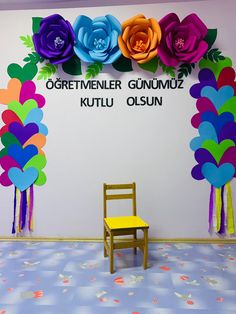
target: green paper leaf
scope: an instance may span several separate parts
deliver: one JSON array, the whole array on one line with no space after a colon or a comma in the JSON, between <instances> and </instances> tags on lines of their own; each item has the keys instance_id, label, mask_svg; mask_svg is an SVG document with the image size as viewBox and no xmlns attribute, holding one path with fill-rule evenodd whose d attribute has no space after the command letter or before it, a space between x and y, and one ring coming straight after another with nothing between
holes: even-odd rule
<instances>
[{"instance_id":1,"label":"green paper leaf","mask_svg":"<svg viewBox=\"0 0 236 314\"><path fill-rule=\"evenodd\" d=\"M213 62L217 62L216 63L220 61L220 60L224 60L225 58L222 54L222 52L217 48L215 48L210 50L204 55L204 59L208 59Z\"/></svg>"},{"instance_id":2,"label":"green paper leaf","mask_svg":"<svg viewBox=\"0 0 236 314\"><path fill-rule=\"evenodd\" d=\"M42 19L42 17L32 17L32 28L33 34L37 33L40 27L40 23Z\"/></svg>"},{"instance_id":3,"label":"green paper leaf","mask_svg":"<svg viewBox=\"0 0 236 314\"><path fill-rule=\"evenodd\" d=\"M217 29L208 29L208 32L204 39L204 42L205 40L208 44L208 51L211 48L215 41L217 36Z\"/></svg>"},{"instance_id":4,"label":"green paper leaf","mask_svg":"<svg viewBox=\"0 0 236 314\"><path fill-rule=\"evenodd\" d=\"M32 38L32 36L28 35L24 36L20 36L20 38L25 46L28 48L32 49L30 50L35 50L34 45Z\"/></svg>"},{"instance_id":5,"label":"green paper leaf","mask_svg":"<svg viewBox=\"0 0 236 314\"><path fill-rule=\"evenodd\" d=\"M9 65L7 69L8 75L12 78L16 78L18 79L23 83L28 80L32 80L35 76L37 73L38 69L35 63L29 63L25 64L23 68L19 65L15 63L13 63Z\"/></svg>"},{"instance_id":6,"label":"green paper leaf","mask_svg":"<svg viewBox=\"0 0 236 314\"><path fill-rule=\"evenodd\" d=\"M93 78L99 74L103 68L103 64L99 62L96 62L88 66L86 73L86 74L85 78L88 79Z\"/></svg>"},{"instance_id":7,"label":"green paper leaf","mask_svg":"<svg viewBox=\"0 0 236 314\"><path fill-rule=\"evenodd\" d=\"M163 72L168 75L172 77L173 78L175 78L176 74L175 73L175 68L173 67L169 67L164 64L161 60L160 58L156 58L158 59L158 63L160 67L161 67Z\"/></svg>"},{"instance_id":8,"label":"green paper leaf","mask_svg":"<svg viewBox=\"0 0 236 314\"><path fill-rule=\"evenodd\" d=\"M182 64L181 64L178 70L178 79L180 79L184 77L184 76L186 77L190 74L191 74L193 69L195 68L195 63L187 64L189 63L184 63Z\"/></svg>"},{"instance_id":9,"label":"green paper leaf","mask_svg":"<svg viewBox=\"0 0 236 314\"><path fill-rule=\"evenodd\" d=\"M72 75L80 75L82 74L81 67L81 63L80 59L76 56L74 55L73 57L66 62L62 64L62 69L63 69L65 73Z\"/></svg>"},{"instance_id":10,"label":"green paper leaf","mask_svg":"<svg viewBox=\"0 0 236 314\"><path fill-rule=\"evenodd\" d=\"M131 59L127 58L122 55L121 55L119 59L117 59L113 64L112 62L112 67L113 65L114 69L120 72L128 72L133 71L132 64L132 63Z\"/></svg>"},{"instance_id":11,"label":"green paper leaf","mask_svg":"<svg viewBox=\"0 0 236 314\"><path fill-rule=\"evenodd\" d=\"M54 74L55 74L57 70L57 66L49 63L48 63L40 69L39 74L37 78L37 80L45 79L43 80L45 80L51 77L53 73Z\"/></svg>"},{"instance_id":12,"label":"green paper leaf","mask_svg":"<svg viewBox=\"0 0 236 314\"><path fill-rule=\"evenodd\" d=\"M31 63L38 64L36 63L40 62L41 58L36 52L32 52L32 53L27 55L29 56L25 58L22 60L28 63L30 62Z\"/></svg>"},{"instance_id":13,"label":"green paper leaf","mask_svg":"<svg viewBox=\"0 0 236 314\"><path fill-rule=\"evenodd\" d=\"M148 62L142 64L138 63L139 67L143 69L152 73L155 73L157 71L158 67L158 57L157 59L156 57L152 59Z\"/></svg>"}]
</instances>

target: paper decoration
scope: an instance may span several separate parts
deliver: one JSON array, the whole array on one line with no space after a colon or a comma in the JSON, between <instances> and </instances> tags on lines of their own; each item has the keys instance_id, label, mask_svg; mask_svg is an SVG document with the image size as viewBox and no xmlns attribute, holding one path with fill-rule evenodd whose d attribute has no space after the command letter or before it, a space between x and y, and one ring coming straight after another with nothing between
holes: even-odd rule
<instances>
[{"instance_id":1,"label":"paper decoration","mask_svg":"<svg viewBox=\"0 0 236 314\"><path fill-rule=\"evenodd\" d=\"M191 96L197 99L197 108L199 112L193 116L191 122L194 128L198 128L199 136L194 138L190 144L191 149L195 152L195 159L198 164L193 167L191 174L197 180L201 180L205 179L210 183L211 187L209 206L209 232L215 231L223 235L226 231L230 234L235 233L234 218L230 182L236 175L236 92L235 72L232 67L232 62L228 57L223 60L208 60L204 59L199 62L200 71L198 77L200 82L193 85L190 89ZM225 205L225 198L227 201ZM214 216L216 221L214 222Z\"/></svg>"},{"instance_id":2,"label":"paper decoration","mask_svg":"<svg viewBox=\"0 0 236 314\"><path fill-rule=\"evenodd\" d=\"M45 104L45 98L36 92L36 87L33 81L24 80L30 76L28 72L31 67L23 67L21 71L15 64L8 67L8 71L11 76L15 75L18 78L13 78L9 81L7 89L0 90L0 102L8 107L2 114L2 119L5 124L0 131L1 141L4 147L0 152L0 164L4 171L0 177L0 184L7 187L8 186L14 185L14 212L12 230L13 234L19 234L26 230L27 226L29 231L33 231L33 200L34 196L33 185L42 185L46 183L46 175L42 170L46 165L46 158L42 149L46 143L46 136L48 133L47 127L41 123L43 117L43 113L41 109ZM14 70L18 73L13 74Z\"/></svg>"}]
</instances>

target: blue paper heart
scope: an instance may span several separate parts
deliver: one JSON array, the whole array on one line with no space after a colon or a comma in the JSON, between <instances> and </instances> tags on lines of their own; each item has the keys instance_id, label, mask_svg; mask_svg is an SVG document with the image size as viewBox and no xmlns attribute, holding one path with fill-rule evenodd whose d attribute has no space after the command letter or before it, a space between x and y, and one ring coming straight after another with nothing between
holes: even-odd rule
<instances>
[{"instance_id":1,"label":"blue paper heart","mask_svg":"<svg viewBox=\"0 0 236 314\"><path fill-rule=\"evenodd\" d=\"M35 181L36 180L38 176L38 172L36 168L31 167L22 172L23 171L18 168L14 167L8 171L8 176L9 178L16 187L21 191L23 191L30 187Z\"/></svg>"},{"instance_id":2,"label":"blue paper heart","mask_svg":"<svg viewBox=\"0 0 236 314\"><path fill-rule=\"evenodd\" d=\"M228 112L225 112L219 115L217 115L213 112L208 111L203 113L202 112L202 117L201 115L202 121L207 121L211 123L214 127L217 134L218 135L219 135L222 128L223 127L227 124L234 121L234 117L232 113Z\"/></svg>"},{"instance_id":3,"label":"blue paper heart","mask_svg":"<svg viewBox=\"0 0 236 314\"><path fill-rule=\"evenodd\" d=\"M190 95L194 98L200 98L201 96L201 90L206 86L211 86L216 89L218 89L216 80L214 74L210 69L204 68L205 69L201 69L198 75L199 81L199 83L193 85L190 89Z\"/></svg>"},{"instance_id":4,"label":"blue paper heart","mask_svg":"<svg viewBox=\"0 0 236 314\"><path fill-rule=\"evenodd\" d=\"M191 142L190 143L190 148L194 151L195 151L200 148L201 148L203 142L206 140L210 139L218 143L218 141L217 134L213 125L209 122L206 121L201 123L198 130L200 136L198 137L193 138Z\"/></svg>"},{"instance_id":5,"label":"blue paper heart","mask_svg":"<svg viewBox=\"0 0 236 314\"><path fill-rule=\"evenodd\" d=\"M11 157L23 168L28 161L34 156L38 154L38 150L36 146L32 145L29 145L24 148L16 144L13 144L8 147L8 155Z\"/></svg>"},{"instance_id":6,"label":"blue paper heart","mask_svg":"<svg viewBox=\"0 0 236 314\"><path fill-rule=\"evenodd\" d=\"M214 186L214 187L219 188L226 184L228 182L233 178L235 171L235 169L233 165L229 163L225 163L218 167L215 164L211 163L205 163L202 167L201 171L204 176L209 183Z\"/></svg>"},{"instance_id":7,"label":"blue paper heart","mask_svg":"<svg viewBox=\"0 0 236 314\"><path fill-rule=\"evenodd\" d=\"M201 91L201 97L207 97L214 105L217 110L219 110L224 103L228 100L234 96L234 91L233 87L229 86L225 86L221 87L218 91L214 88L210 86L205 86Z\"/></svg>"},{"instance_id":8,"label":"blue paper heart","mask_svg":"<svg viewBox=\"0 0 236 314\"><path fill-rule=\"evenodd\" d=\"M43 118L43 111L39 108L35 108L31 110L24 121L24 125L26 125L30 123L36 123L39 129L39 133L44 135L47 136L48 132L48 131L47 127L43 124L42 125L41 121Z\"/></svg>"}]
</instances>

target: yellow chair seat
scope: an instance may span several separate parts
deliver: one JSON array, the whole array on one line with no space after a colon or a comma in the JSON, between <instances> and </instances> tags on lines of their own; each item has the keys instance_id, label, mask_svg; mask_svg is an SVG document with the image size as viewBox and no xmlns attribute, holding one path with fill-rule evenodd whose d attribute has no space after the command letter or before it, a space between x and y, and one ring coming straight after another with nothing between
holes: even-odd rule
<instances>
[{"instance_id":1,"label":"yellow chair seat","mask_svg":"<svg viewBox=\"0 0 236 314\"><path fill-rule=\"evenodd\" d=\"M111 230L128 229L137 228L135 229L142 228L148 228L149 226L148 224L139 217L137 216L121 216L117 217L112 217L104 218L104 220L107 225L110 229Z\"/></svg>"}]
</instances>

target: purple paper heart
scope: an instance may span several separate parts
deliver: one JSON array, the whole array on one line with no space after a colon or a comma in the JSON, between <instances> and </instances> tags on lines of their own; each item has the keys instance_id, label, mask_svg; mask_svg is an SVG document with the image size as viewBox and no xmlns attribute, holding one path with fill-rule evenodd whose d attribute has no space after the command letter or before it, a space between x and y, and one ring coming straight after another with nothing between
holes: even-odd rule
<instances>
[{"instance_id":1,"label":"purple paper heart","mask_svg":"<svg viewBox=\"0 0 236 314\"><path fill-rule=\"evenodd\" d=\"M33 81L27 81L22 84L22 85L20 93L20 103L24 104L23 103L27 100L30 99L34 99L37 103L39 108L43 107L45 104L45 99L41 94L37 94L35 93L36 89L36 86Z\"/></svg>"},{"instance_id":2,"label":"purple paper heart","mask_svg":"<svg viewBox=\"0 0 236 314\"><path fill-rule=\"evenodd\" d=\"M220 132L219 137L219 142L220 142L226 139L229 139L235 142L236 145L236 123L234 122L228 122L227 124L223 126Z\"/></svg>"},{"instance_id":3,"label":"purple paper heart","mask_svg":"<svg viewBox=\"0 0 236 314\"><path fill-rule=\"evenodd\" d=\"M217 114L217 111L215 107L211 101L207 98L206 97L202 97L197 100L196 106L199 112L192 117L191 122L191 123L194 128L198 128L202 121L202 113L208 111L215 112L213 113Z\"/></svg>"},{"instance_id":4,"label":"purple paper heart","mask_svg":"<svg viewBox=\"0 0 236 314\"><path fill-rule=\"evenodd\" d=\"M215 88L216 90L218 89L216 80L214 74L210 69L205 68L201 70L200 71L198 75L199 81L199 83L193 85L190 89L190 95L194 98L200 98L201 96L201 90L206 86L211 86Z\"/></svg>"},{"instance_id":5,"label":"purple paper heart","mask_svg":"<svg viewBox=\"0 0 236 314\"><path fill-rule=\"evenodd\" d=\"M215 159L208 150L207 150L203 148L198 148L200 149L196 150L194 156L196 161L201 165L202 165L207 162L210 162L216 165L216 163Z\"/></svg>"},{"instance_id":6,"label":"purple paper heart","mask_svg":"<svg viewBox=\"0 0 236 314\"><path fill-rule=\"evenodd\" d=\"M207 121L211 123L214 127L216 131L217 135L219 135L221 130L223 127L224 126L230 122L234 122L234 115L229 112L225 112L219 115L216 114L212 112L204 112L201 117L203 121Z\"/></svg>"},{"instance_id":7,"label":"purple paper heart","mask_svg":"<svg viewBox=\"0 0 236 314\"><path fill-rule=\"evenodd\" d=\"M9 128L9 132L10 132L18 139L22 146L23 144L35 134L38 133L39 129L37 124L33 123L30 123L25 126L23 126L17 122L14 122L10 124Z\"/></svg>"},{"instance_id":8,"label":"purple paper heart","mask_svg":"<svg viewBox=\"0 0 236 314\"><path fill-rule=\"evenodd\" d=\"M236 169L236 147L231 147L225 152L220 161L220 165L226 163L231 163ZM235 175L236 177L236 172Z\"/></svg>"},{"instance_id":9,"label":"purple paper heart","mask_svg":"<svg viewBox=\"0 0 236 314\"><path fill-rule=\"evenodd\" d=\"M203 180L205 178L202 173L201 170L202 165L198 164L195 166L194 166L191 172L192 177L197 180Z\"/></svg>"}]
</instances>

